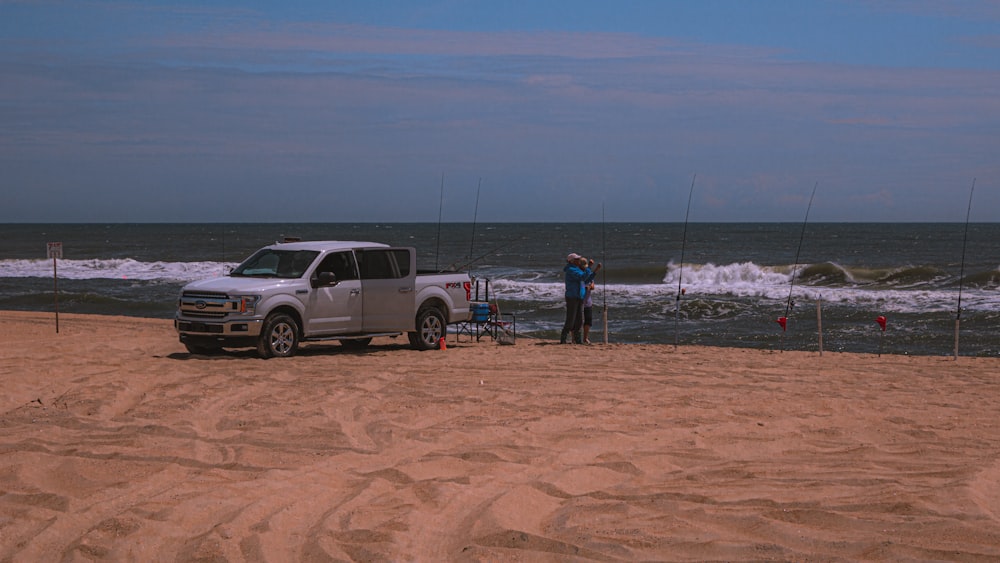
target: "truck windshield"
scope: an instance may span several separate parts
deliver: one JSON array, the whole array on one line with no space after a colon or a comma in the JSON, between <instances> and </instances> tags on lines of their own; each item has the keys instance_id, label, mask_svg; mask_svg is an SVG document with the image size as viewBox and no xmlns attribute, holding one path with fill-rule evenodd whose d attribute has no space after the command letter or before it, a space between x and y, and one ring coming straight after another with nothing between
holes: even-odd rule
<instances>
[{"instance_id":1,"label":"truck windshield","mask_svg":"<svg viewBox=\"0 0 1000 563\"><path fill-rule=\"evenodd\" d=\"M300 278L319 254L319 251L303 250L280 250L265 248L255 253L238 266L231 272L231 276L291 278Z\"/></svg>"}]
</instances>

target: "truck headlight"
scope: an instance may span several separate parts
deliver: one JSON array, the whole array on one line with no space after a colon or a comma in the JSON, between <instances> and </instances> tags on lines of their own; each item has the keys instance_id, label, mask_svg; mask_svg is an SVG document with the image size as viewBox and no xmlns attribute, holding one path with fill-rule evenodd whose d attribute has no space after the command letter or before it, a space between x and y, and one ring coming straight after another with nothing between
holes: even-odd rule
<instances>
[{"instance_id":1,"label":"truck headlight","mask_svg":"<svg viewBox=\"0 0 1000 563\"><path fill-rule=\"evenodd\" d=\"M261 297L260 295L244 295L240 296L234 296L237 301L238 312L241 314L253 315L255 312L255 308Z\"/></svg>"}]
</instances>

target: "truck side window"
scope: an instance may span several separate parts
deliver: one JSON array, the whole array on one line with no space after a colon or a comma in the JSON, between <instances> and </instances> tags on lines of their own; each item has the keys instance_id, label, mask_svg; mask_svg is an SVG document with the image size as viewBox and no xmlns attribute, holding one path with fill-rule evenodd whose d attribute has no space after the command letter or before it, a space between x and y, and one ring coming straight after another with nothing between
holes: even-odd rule
<instances>
[{"instance_id":1,"label":"truck side window","mask_svg":"<svg viewBox=\"0 0 1000 563\"><path fill-rule=\"evenodd\" d=\"M366 249L358 252L358 259L361 276L362 279L394 279L398 277L394 268L390 250L376 249Z\"/></svg>"},{"instance_id":2,"label":"truck side window","mask_svg":"<svg viewBox=\"0 0 1000 563\"><path fill-rule=\"evenodd\" d=\"M410 259L409 252L405 249L397 249L390 251L394 254L400 277L407 277L410 272Z\"/></svg>"},{"instance_id":3,"label":"truck side window","mask_svg":"<svg viewBox=\"0 0 1000 563\"><path fill-rule=\"evenodd\" d=\"M316 272L332 272L338 281L358 279L358 275L353 253L349 251L343 252L336 252L329 254L317 268Z\"/></svg>"}]
</instances>

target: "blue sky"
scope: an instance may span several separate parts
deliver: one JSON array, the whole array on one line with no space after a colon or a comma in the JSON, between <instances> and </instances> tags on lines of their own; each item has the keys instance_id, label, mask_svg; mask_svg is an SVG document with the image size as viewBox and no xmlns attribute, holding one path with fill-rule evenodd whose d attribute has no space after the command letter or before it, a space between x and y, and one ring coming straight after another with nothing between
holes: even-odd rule
<instances>
[{"instance_id":1,"label":"blue sky","mask_svg":"<svg viewBox=\"0 0 1000 563\"><path fill-rule=\"evenodd\" d=\"M1000 3L993 0L869 0L533 1L211 2L0 0L0 179L4 196L0 222L245 221L391 222L480 221L601 221L602 207L608 221L683 221L689 188L696 174L691 221L802 221L813 184L819 184L809 221L964 221L970 188L976 182L972 221L1000 221Z\"/></svg>"}]
</instances>

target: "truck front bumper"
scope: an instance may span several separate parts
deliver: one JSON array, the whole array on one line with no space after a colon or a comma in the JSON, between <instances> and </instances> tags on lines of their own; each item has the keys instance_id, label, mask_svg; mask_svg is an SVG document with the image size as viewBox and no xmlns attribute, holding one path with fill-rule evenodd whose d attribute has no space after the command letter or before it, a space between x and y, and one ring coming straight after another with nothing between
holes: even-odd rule
<instances>
[{"instance_id":1,"label":"truck front bumper","mask_svg":"<svg viewBox=\"0 0 1000 563\"><path fill-rule=\"evenodd\" d=\"M195 320L180 318L174 318L175 328L181 336L182 342L185 335L201 338L207 337L224 340L234 338L255 338L259 336L262 330L263 320L259 319L242 319L230 321L217 321Z\"/></svg>"}]
</instances>

